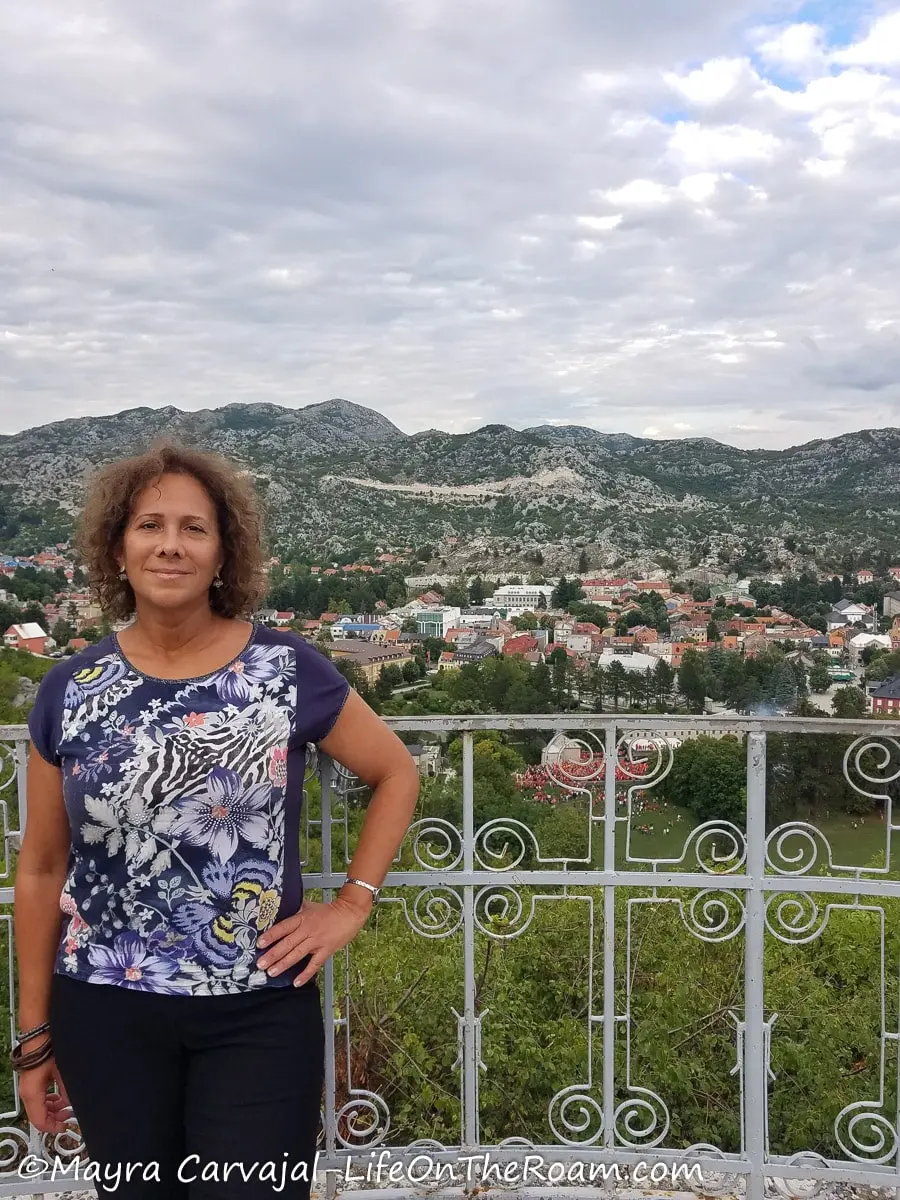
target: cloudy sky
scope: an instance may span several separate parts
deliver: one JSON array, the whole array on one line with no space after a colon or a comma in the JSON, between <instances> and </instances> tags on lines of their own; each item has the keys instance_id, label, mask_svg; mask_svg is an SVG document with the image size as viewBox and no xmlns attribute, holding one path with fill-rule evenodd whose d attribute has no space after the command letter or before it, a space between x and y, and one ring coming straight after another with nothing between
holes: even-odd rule
<instances>
[{"instance_id":1,"label":"cloudy sky","mask_svg":"<svg viewBox=\"0 0 900 1200\"><path fill-rule=\"evenodd\" d=\"M782 447L859 428L900 424L900 4L739 0L406 0L30 0L0 8L0 431L143 405L201 409L238 401L268 401L296 407L338 396L378 409L408 432L434 427L462 433L483 424L572 423L654 437L710 436L740 446Z\"/></svg>"}]
</instances>

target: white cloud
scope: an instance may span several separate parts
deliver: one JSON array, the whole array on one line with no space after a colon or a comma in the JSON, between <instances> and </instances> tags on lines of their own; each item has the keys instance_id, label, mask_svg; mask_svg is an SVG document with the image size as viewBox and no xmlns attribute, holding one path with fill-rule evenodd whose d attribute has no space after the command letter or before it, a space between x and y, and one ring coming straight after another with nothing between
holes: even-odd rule
<instances>
[{"instance_id":1,"label":"white cloud","mask_svg":"<svg viewBox=\"0 0 900 1200\"><path fill-rule=\"evenodd\" d=\"M579 224L587 228L597 231L610 231L616 229L623 221L622 213L602 216L582 215L577 218Z\"/></svg>"},{"instance_id":2,"label":"white cloud","mask_svg":"<svg viewBox=\"0 0 900 1200\"><path fill-rule=\"evenodd\" d=\"M743 59L729 59L722 58L711 60L685 75L667 73L665 77L670 86L690 103L701 107L718 103L734 91L743 77L749 74L747 61Z\"/></svg>"},{"instance_id":3,"label":"white cloud","mask_svg":"<svg viewBox=\"0 0 900 1200\"><path fill-rule=\"evenodd\" d=\"M763 24L771 7L754 0L647 0L638 23L626 6L533 0L485 6L480 0L198 1L186 6L148 6L140 0L29 0L5 17L0 126L0 431L71 415L174 403L193 410L241 400L301 405L337 395L378 408L406 430L568 422L663 437L693 431L746 444L788 445L859 425L900 424L900 360L893 349L900 299L894 261L900 175L900 17L883 12L846 47L831 52L824 23Z\"/></svg>"},{"instance_id":4,"label":"white cloud","mask_svg":"<svg viewBox=\"0 0 900 1200\"><path fill-rule=\"evenodd\" d=\"M892 66L900 63L900 12L896 11L885 14L874 21L867 33L861 40L835 52L832 56L835 62L867 66Z\"/></svg>"},{"instance_id":5,"label":"white cloud","mask_svg":"<svg viewBox=\"0 0 900 1200\"><path fill-rule=\"evenodd\" d=\"M807 22L787 25L774 33L770 30L764 31L757 51L766 63L800 77L823 69L825 65L825 56L823 48L824 37L821 27Z\"/></svg>"},{"instance_id":6,"label":"white cloud","mask_svg":"<svg viewBox=\"0 0 900 1200\"><path fill-rule=\"evenodd\" d=\"M669 142L670 154L683 164L707 170L760 160L772 159L781 144L779 138L765 130L742 125L722 126L704 126L696 122L681 121L676 125Z\"/></svg>"},{"instance_id":7,"label":"white cloud","mask_svg":"<svg viewBox=\"0 0 900 1200\"><path fill-rule=\"evenodd\" d=\"M606 192L606 197L611 203L625 207L662 204L668 201L669 195L668 189L657 181L646 179L635 179L621 187Z\"/></svg>"},{"instance_id":8,"label":"white cloud","mask_svg":"<svg viewBox=\"0 0 900 1200\"><path fill-rule=\"evenodd\" d=\"M701 203L709 199L715 192L720 176L714 172L704 172L683 177L678 184L679 189L690 199L697 203Z\"/></svg>"}]
</instances>

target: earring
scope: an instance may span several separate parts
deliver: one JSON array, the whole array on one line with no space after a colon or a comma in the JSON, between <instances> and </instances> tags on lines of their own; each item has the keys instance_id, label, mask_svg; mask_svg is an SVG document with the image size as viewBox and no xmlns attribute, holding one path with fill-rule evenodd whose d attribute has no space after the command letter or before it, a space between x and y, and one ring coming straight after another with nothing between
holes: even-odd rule
<instances>
[{"instance_id":1,"label":"earring","mask_svg":"<svg viewBox=\"0 0 900 1200\"><path fill-rule=\"evenodd\" d=\"M214 580L212 586L216 588L221 588L224 586L223 581L218 575Z\"/></svg>"},{"instance_id":2,"label":"earring","mask_svg":"<svg viewBox=\"0 0 900 1200\"><path fill-rule=\"evenodd\" d=\"M127 573L123 566L120 570L118 576L120 580L127 580Z\"/></svg>"}]
</instances>

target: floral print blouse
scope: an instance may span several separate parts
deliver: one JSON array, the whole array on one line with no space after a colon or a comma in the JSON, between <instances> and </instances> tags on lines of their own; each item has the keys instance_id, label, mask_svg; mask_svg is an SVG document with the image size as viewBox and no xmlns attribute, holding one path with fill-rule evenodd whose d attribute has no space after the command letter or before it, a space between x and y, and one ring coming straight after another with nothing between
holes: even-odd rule
<instances>
[{"instance_id":1,"label":"floral print blouse","mask_svg":"<svg viewBox=\"0 0 900 1200\"><path fill-rule=\"evenodd\" d=\"M71 840L67 876L60 902L65 918L54 970L80 980L166 994L199 995L231 993L291 983L307 960L271 978L257 967L257 938L267 927L299 910L303 892L300 865L300 820L307 749L330 732L349 693L349 685L330 660L294 633L255 625L245 649L228 665L199 679L163 680L140 673L123 655L114 634L53 667L41 683L28 723L33 744L44 759L61 769Z\"/></svg>"}]
</instances>

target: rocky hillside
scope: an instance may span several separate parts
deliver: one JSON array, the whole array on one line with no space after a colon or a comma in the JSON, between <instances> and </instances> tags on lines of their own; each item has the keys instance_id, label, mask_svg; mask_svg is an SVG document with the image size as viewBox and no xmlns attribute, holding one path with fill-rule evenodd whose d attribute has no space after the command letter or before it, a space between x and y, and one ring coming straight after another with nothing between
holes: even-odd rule
<instances>
[{"instance_id":1,"label":"rocky hillside","mask_svg":"<svg viewBox=\"0 0 900 1200\"><path fill-rule=\"evenodd\" d=\"M518 430L490 424L469 434L453 435L434 430L408 436L379 413L340 399L295 410L268 404L235 404L203 412L140 408L107 417L76 418L0 438L0 541L7 549L29 549L69 532L88 473L98 463L145 448L157 436L169 435L228 454L252 472L265 496L276 550L306 547L331 552L353 546L436 545L455 533L474 559L499 548L504 558L578 544L588 548L593 566L661 557L685 566L707 555L739 555L749 545L783 549L785 538L801 541L819 555L882 547L900 553L900 525L895 497L900 479L900 429L869 430L779 451L743 451L709 439L649 440L573 426Z\"/></svg>"}]
</instances>

